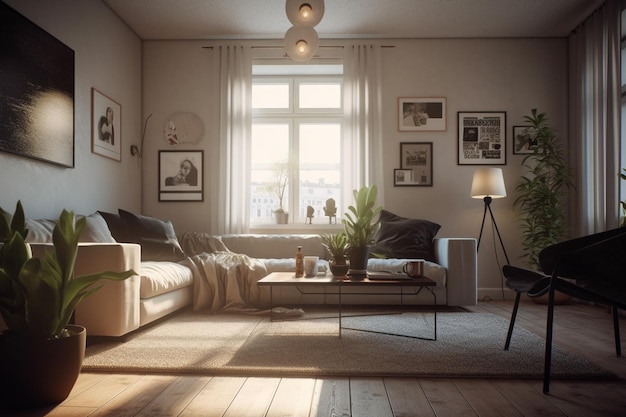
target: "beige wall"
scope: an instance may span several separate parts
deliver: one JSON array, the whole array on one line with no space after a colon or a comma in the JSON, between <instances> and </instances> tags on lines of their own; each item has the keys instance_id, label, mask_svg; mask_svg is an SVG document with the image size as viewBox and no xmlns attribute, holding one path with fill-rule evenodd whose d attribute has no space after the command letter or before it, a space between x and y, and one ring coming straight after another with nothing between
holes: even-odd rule
<instances>
[{"instance_id":1,"label":"beige wall","mask_svg":"<svg viewBox=\"0 0 626 417\"><path fill-rule=\"evenodd\" d=\"M18 199L22 200L27 216L56 218L64 207L80 213L88 214L98 209L113 210L122 207L137 211L141 210L141 172L136 160L129 155L130 144L139 142L141 121L141 41L101 0L57 0L53 1L31 0L7 0L4 1L75 51L75 169L70 169L6 153L0 151L0 207L12 212ZM119 103L122 109L122 163L91 153L91 90L93 86Z\"/></svg>"},{"instance_id":2,"label":"beige wall","mask_svg":"<svg viewBox=\"0 0 626 417\"><path fill-rule=\"evenodd\" d=\"M458 166L457 161L457 111L507 111L507 164L503 168L509 198L494 201L493 209L511 261L516 264L521 253L520 235L513 207L515 184L520 175L522 156L511 154L511 126L522 124L524 116L534 107L547 112L554 126L567 138L567 43L565 39L388 40L383 44L396 46L383 49L383 86L384 126L385 208L402 216L428 219L442 224L439 236L454 237L478 237L484 207L482 201L471 199L469 195L474 166ZM217 197L211 190L219 179L215 170L218 138L219 102L215 62L210 49L211 42L193 41L144 41L144 117L153 113L146 138L143 197L144 213L173 220L178 234L190 230L211 231L211 214L208 201ZM157 193L157 154L159 149L174 149L165 142L163 128L169 115L181 111L194 112L202 118L205 126L205 136L199 144L182 146L177 149L205 149L206 188L204 203L159 203ZM398 132L397 127L397 97L423 97L442 96L447 97L448 113L447 132ZM393 187L393 168L399 168L399 142L433 142L434 166L434 187ZM495 259L491 227L487 225L479 252L479 284L481 296L500 297L501 279ZM289 229L319 231L316 225Z\"/></svg>"}]
</instances>

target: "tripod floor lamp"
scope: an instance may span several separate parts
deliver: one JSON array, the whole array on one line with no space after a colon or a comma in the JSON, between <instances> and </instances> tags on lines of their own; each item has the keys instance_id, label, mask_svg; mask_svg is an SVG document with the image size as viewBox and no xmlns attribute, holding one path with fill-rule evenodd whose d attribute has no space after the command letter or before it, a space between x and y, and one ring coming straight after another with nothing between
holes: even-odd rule
<instances>
[{"instance_id":1,"label":"tripod floor lamp","mask_svg":"<svg viewBox=\"0 0 626 417\"><path fill-rule=\"evenodd\" d=\"M484 227L486 217L488 212L490 216L491 222L496 232L505 257L508 265L510 262L506 251L496 222L491 207L492 199L502 198L507 196L503 176L502 169L498 168L480 168L475 171L473 178L471 192L471 197L477 199L483 199L484 203L484 211L477 246L477 251L479 249Z\"/></svg>"}]
</instances>

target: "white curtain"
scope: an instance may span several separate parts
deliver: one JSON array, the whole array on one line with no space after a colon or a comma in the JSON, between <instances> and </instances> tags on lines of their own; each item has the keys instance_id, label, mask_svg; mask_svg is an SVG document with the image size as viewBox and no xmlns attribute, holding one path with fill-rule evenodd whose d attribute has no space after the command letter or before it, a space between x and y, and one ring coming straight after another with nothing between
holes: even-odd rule
<instances>
[{"instance_id":1,"label":"white curtain","mask_svg":"<svg viewBox=\"0 0 626 417\"><path fill-rule=\"evenodd\" d=\"M348 130L349 140L349 150L360 157L353 161L352 177L345 182L347 189L344 188L344 193L350 200L352 190L363 186L376 184L378 188L378 204L384 204L383 185L383 177L382 105L381 82L381 47L377 45L355 45L346 45L346 53L344 61L346 106L350 119Z\"/></svg>"},{"instance_id":2,"label":"white curtain","mask_svg":"<svg viewBox=\"0 0 626 417\"><path fill-rule=\"evenodd\" d=\"M217 234L240 233L247 233L249 229L249 198L251 117L250 110L252 71L250 47L238 45L224 45L218 47L220 69L220 120L219 177L217 195L210 195L212 212L218 214L214 217L216 224L211 224L211 229Z\"/></svg>"},{"instance_id":3,"label":"white curtain","mask_svg":"<svg viewBox=\"0 0 626 417\"><path fill-rule=\"evenodd\" d=\"M575 208L571 216L575 227L574 234L585 235L610 229L618 226L619 213L618 198L618 178L620 150L620 20L621 8L618 0L608 0L604 5L579 26L569 38L570 62L570 112L571 162L577 169L575 176Z\"/></svg>"}]
</instances>

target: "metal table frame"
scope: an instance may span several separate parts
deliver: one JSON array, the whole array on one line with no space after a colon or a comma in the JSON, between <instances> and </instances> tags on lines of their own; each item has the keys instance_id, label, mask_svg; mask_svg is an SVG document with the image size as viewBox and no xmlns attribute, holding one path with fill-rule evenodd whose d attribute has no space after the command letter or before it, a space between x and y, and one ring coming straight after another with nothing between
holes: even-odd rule
<instances>
[{"instance_id":1,"label":"metal table frame","mask_svg":"<svg viewBox=\"0 0 626 417\"><path fill-rule=\"evenodd\" d=\"M436 307L437 299L433 288L437 285L434 281L426 277L422 277L411 279L392 279L388 278L376 279L376 275L362 279L336 278L329 276L310 278L295 278L294 273L284 272L274 272L257 282L259 286L268 286L270 290L271 321L274 321L273 309L274 305L273 287L278 286L294 287L303 295L329 295L325 292L307 291L307 289L319 287L338 287L338 310L339 338L342 334L342 329L346 329L426 340L437 341L437 311ZM433 337L431 338L401 334L348 327L344 327L342 321L343 317L379 315L391 313L372 313L343 316L343 302L342 297L346 295L398 295L400 299L401 314L404 307L404 296L409 295L413 296L421 293L425 288L433 297L433 303L435 307L433 311ZM399 293L376 293L348 292L344 291L344 287L362 288L370 286L400 288ZM416 288L413 292L404 292L405 287Z\"/></svg>"}]
</instances>

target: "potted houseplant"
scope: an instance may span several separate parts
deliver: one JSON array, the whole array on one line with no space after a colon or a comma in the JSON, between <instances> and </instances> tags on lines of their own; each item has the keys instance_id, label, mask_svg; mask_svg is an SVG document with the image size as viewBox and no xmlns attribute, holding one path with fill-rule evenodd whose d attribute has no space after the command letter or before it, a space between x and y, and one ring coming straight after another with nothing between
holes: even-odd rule
<instances>
[{"instance_id":1,"label":"potted houseplant","mask_svg":"<svg viewBox=\"0 0 626 417\"><path fill-rule=\"evenodd\" d=\"M347 262L346 253L348 247L347 236L342 232L338 233L330 234L322 234L322 243L331 256L329 263L330 269L334 276L344 276L347 274L349 267Z\"/></svg>"},{"instance_id":2,"label":"potted houseplant","mask_svg":"<svg viewBox=\"0 0 626 417\"><path fill-rule=\"evenodd\" d=\"M275 194L279 201L279 207L274 212L275 218L277 224L287 224L289 214L283 209L283 201L289 176L289 161L283 161L275 163L271 185L272 192Z\"/></svg>"},{"instance_id":3,"label":"potted houseplant","mask_svg":"<svg viewBox=\"0 0 626 417\"><path fill-rule=\"evenodd\" d=\"M136 274L131 270L119 273L107 272L74 277L74 267L77 255L79 237L86 223L84 216L76 221L74 213L63 210L53 232L53 249L42 258L33 258L29 244L25 242L28 231L25 227L25 220L22 204L18 201L15 212L10 221L0 214L0 241L4 242L0 248L0 313L8 329L0 335L0 373L2 377L0 384L0 400L12 407L39 406L57 403L65 399L74 385L80 371L85 350L86 332L84 327L68 324L78 303L99 289L101 285L96 285L100 279L122 280Z\"/></svg>"},{"instance_id":4,"label":"potted houseplant","mask_svg":"<svg viewBox=\"0 0 626 417\"><path fill-rule=\"evenodd\" d=\"M357 190L353 190L355 205L350 205L342 220L343 225L348 244L348 254L350 262L350 268L348 274L357 276L366 274L370 248L379 226L379 221L378 216L382 209L382 206L375 206L377 195L377 188L375 184L370 187L364 186Z\"/></svg>"},{"instance_id":5,"label":"potted houseplant","mask_svg":"<svg viewBox=\"0 0 626 417\"><path fill-rule=\"evenodd\" d=\"M541 250L548 246L562 241L568 235L568 224L566 220L565 199L568 189L572 185L569 168L554 129L550 127L545 113L538 113L536 109L531 109L531 115L523 117L530 126L531 140L533 144L533 152L524 157L522 164L526 171L521 177L519 183L516 187L517 197L514 203L521 212L522 244L524 254L531 265L539 268L538 255Z\"/></svg>"}]
</instances>

